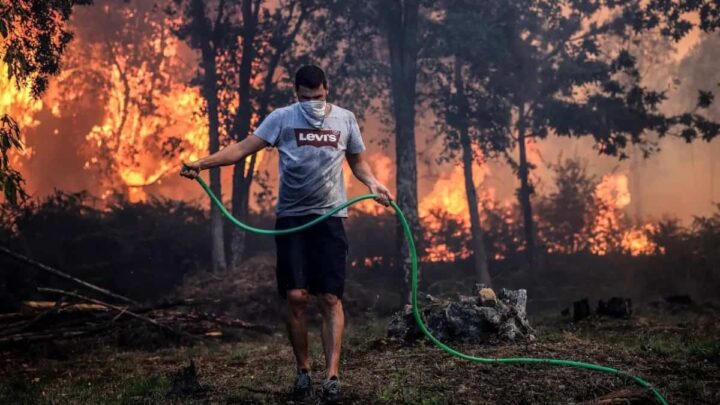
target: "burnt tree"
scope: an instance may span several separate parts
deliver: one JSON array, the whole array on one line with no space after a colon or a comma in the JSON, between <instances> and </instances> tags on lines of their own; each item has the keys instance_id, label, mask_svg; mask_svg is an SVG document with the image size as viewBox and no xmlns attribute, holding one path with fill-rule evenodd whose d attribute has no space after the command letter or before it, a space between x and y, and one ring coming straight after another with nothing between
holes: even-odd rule
<instances>
[{"instance_id":1,"label":"burnt tree","mask_svg":"<svg viewBox=\"0 0 720 405\"><path fill-rule=\"evenodd\" d=\"M419 40L419 28L418 28L420 5L418 0L394 0L386 3L385 20L386 37L389 55L391 99L395 130L397 204L404 213L412 230L416 233L420 230L418 211L416 143L415 136L416 90ZM408 249L398 222L397 238L398 250L401 254L401 260L405 289L404 294L408 302L410 301L410 290L409 286L411 263Z\"/></svg>"},{"instance_id":2,"label":"burnt tree","mask_svg":"<svg viewBox=\"0 0 720 405\"><path fill-rule=\"evenodd\" d=\"M226 2L222 0L218 3L215 12L215 17L212 21L206 9L205 0L191 0L185 6L185 14L187 21L178 31L178 36L182 39L187 41L191 47L200 51L200 65L202 72L198 74L201 85L201 93L206 102L206 111L209 127L209 154L216 153L220 148L220 135L218 82L217 59L223 51L226 37L224 32L228 24L226 12ZM212 246L211 251L213 272L226 270L227 264L224 245L222 213L211 203L210 213ZM211 168L210 173L210 188L218 197L222 198L219 168Z\"/></svg>"}]
</instances>

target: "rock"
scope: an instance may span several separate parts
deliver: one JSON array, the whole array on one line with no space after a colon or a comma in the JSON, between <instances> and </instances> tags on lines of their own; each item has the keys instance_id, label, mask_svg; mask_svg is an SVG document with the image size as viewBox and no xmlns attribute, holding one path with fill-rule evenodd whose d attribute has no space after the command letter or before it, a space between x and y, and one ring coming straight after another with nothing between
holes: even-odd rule
<instances>
[{"instance_id":1,"label":"rock","mask_svg":"<svg viewBox=\"0 0 720 405\"><path fill-rule=\"evenodd\" d=\"M526 319L527 291L524 289L514 290L502 289L500 296L501 299L508 302L516 311L521 318Z\"/></svg>"},{"instance_id":2,"label":"rock","mask_svg":"<svg viewBox=\"0 0 720 405\"><path fill-rule=\"evenodd\" d=\"M502 290L498 296L491 289L482 286L475 297L459 296L456 300L450 301L429 296L421 297L419 305L421 313L427 326L435 337L444 342L481 343L531 341L535 339L526 314L527 292L523 290ZM397 313L393 316L388 327L388 336L403 339L408 342L413 342L424 337L416 324L411 308L407 306L404 310ZM484 294L488 300L482 301L480 291L490 290ZM494 296L494 305L489 304Z\"/></svg>"},{"instance_id":3,"label":"rock","mask_svg":"<svg viewBox=\"0 0 720 405\"><path fill-rule=\"evenodd\" d=\"M597 310L597 314L618 318L624 318L626 319L630 317L632 313L632 302L630 299L619 297L612 297L606 302L599 300Z\"/></svg>"},{"instance_id":4,"label":"rock","mask_svg":"<svg viewBox=\"0 0 720 405\"><path fill-rule=\"evenodd\" d=\"M580 300L573 303L573 322L577 322L584 319L588 317L591 313L589 302L587 298L584 298Z\"/></svg>"},{"instance_id":5,"label":"rock","mask_svg":"<svg viewBox=\"0 0 720 405\"><path fill-rule=\"evenodd\" d=\"M497 297L494 291L490 288L484 287L479 290L479 302L480 306L487 307L497 307Z\"/></svg>"}]
</instances>

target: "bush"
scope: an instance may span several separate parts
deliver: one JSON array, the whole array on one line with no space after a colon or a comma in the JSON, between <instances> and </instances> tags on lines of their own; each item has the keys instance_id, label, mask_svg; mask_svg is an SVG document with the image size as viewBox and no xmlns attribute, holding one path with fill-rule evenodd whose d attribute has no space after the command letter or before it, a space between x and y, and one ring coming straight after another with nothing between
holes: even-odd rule
<instances>
[{"instance_id":1,"label":"bush","mask_svg":"<svg viewBox=\"0 0 720 405\"><path fill-rule=\"evenodd\" d=\"M67 193L59 191L43 201L29 203L10 215L12 222L6 224L0 232L2 243L15 251L87 281L137 299L155 297L168 291L178 284L190 270L208 266L210 249L209 224L204 210L178 201L155 199L142 203L132 203L119 199L111 203L104 209L98 208L96 202L87 193ZM19 300L32 297L36 286L63 285L54 277L3 257L0 260L0 297L0 307L16 306Z\"/></svg>"}]
</instances>

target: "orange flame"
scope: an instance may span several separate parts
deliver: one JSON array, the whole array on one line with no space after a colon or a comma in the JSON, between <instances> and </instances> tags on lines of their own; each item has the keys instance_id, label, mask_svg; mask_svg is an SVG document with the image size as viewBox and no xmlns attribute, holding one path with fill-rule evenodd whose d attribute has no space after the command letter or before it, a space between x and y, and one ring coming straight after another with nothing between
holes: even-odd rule
<instances>
[{"instance_id":1,"label":"orange flame","mask_svg":"<svg viewBox=\"0 0 720 405\"><path fill-rule=\"evenodd\" d=\"M8 78L8 67L4 62L0 61L0 116L7 114L11 116L17 123L20 129L21 139L25 145L23 129L36 127L39 123L35 116L43 107L43 103L40 99L33 99L29 85L18 85L16 81ZM33 153L32 148L25 146L22 151L13 149L10 155L10 162L13 167L17 168L22 166L22 159L31 157Z\"/></svg>"},{"instance_id":2,"label":"orange flame","mask_svg":"<svg viewBox=\"0 0 720 405\"><path fill-rule=\"evenodd\" d=\"M101 164L114 173L127 188L130 201L140 201L146 198L144 187L156 183L172 168L179 166L179 160L194 160L207 150L208 136L207 123L199 114L203 101L197 88L191 88L179 80L167 79L168 91L151 91L153 108L149 110L145 103L136 101L141 95L148 92L148 86L153 86L149 66L140 66L132 77L120 71L128 69L121 55L109 73L109 88L102 122L94 126L86 136L92 156L84 163L87 169ZM161 49L163 60L158 67L163 75L168 74L163 72L173 62L169 59L176 53L177 39L168 39L167 47ZM104 179L110 183L105 185L110 190L118 187L112 179ZM108 195L109 190L104 191L103 196ZM163 44L153 43L156 48Z\"/></svg>"},{"instance_id":3,"label":"orange flame","mask_svg":"<svg viewBox=\"0 0 720 405\"><path fill-rule=\"evenodd\" d=\"M657 252L661 254L665 254L665 249L662 247L658 248L658 246L650 239L650 235L657 230L656 226L648 223L643 226L638 228L634 228L624 232L621 243L622 250L633 256L646 255L651 255Z\"/></svg>"},{"instance_id":4,"label":"orange flame","mask_svg":"<svg viewBox=\"0 0 720 405\"><path fill-rule=\"evenodd\" d=\"M442 177L436 181L431 192L424 197L419 204L419 215L428 232L435 233L441 231L442 223L433 213L442 212L447 218L452 219L461 224L461 229L457 230L459 234L453 236L470 235L470 228L469 209L466 192L464 187L465 181L463 167L459 162L448 175ZM471 252L465 248L458 252L452 251L447 244L441 243L428 247L426 260L436 262L449 262L469 257ZM482 184L489 173L488 165L480 165L474 164L472 168L474 184L476 189Z\"/></svg>"},{"instance_id":5,"label":"orange flame","mask_svg":"<svg viewBox=\"0 0 720 405\"><path fill-rule=\"evenodd\" d=\"M653 254L658 250L657 245L648 237L655 229L652 224L647 224L641 227L631 227L627 229L623 229L622 223L624 219L623 209L630 204L631 200L628 184L628 177L623 174L612 174L603 176L595 191L595 197L598 202L599 209L593 221L590 252L599 255L604 255L614 250L627 253L633 256Z\"/></svg>"},{"instance_id":6,"label":"orange flame","mask_svg":"<svg viewBox=\"0 0 720 405\"><path fill-rule=\"evenodd\" d=\"M371 167L377 179L380 183L390 187L390 178L394 165L392 160L386 155L380 152L375 152L365 158ZM364 200L352 207L353 209L363 213L375 216L380 215L387 212L387 209L383 207L374 201L370 200ZM345 161L343 170L344 180L346 185L350 185L352 172Z\"/></svg>"}]
</instances>

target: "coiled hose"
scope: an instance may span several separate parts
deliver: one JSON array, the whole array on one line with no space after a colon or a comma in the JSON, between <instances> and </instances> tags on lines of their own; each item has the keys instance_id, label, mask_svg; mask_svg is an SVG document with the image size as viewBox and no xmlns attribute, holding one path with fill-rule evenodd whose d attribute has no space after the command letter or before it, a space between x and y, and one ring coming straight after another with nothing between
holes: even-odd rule
<instances>
[{"instance_id":1,"label":"coiled hose","mask_svg":"<svg viewBox=\"0 0 720 405\"><path fill-rule=\"evenodd\" d=\"M631 379L641 386L650 390L661 404L667 405L667 402L660 392L649 383L639 377L617 369L590 363L568 360L548 358L489 358L477 357L460 352L448 346L433 336L425 324L421 316L417 300L418 278L418 258L411 230L403 213L399 207L394 201L390 201L390 205L394 210L402 226L407 243L412 263L411 285L412 309L416 323L424 335L439 348L451 355L474 362L484 364L545 364L580 368L609 373ZM367 199L372 199L377 196L373 194L362 195L351 199L321 216L307 223L297 227L279 230L258 228L250 226L237 220L224 206L217 196L213 193L201 177L197 175L196 180L225 217L235 225L249 232L265 235L283 235L301 231L311 227L345 208Z\"/></svg>"}]
</instances>

